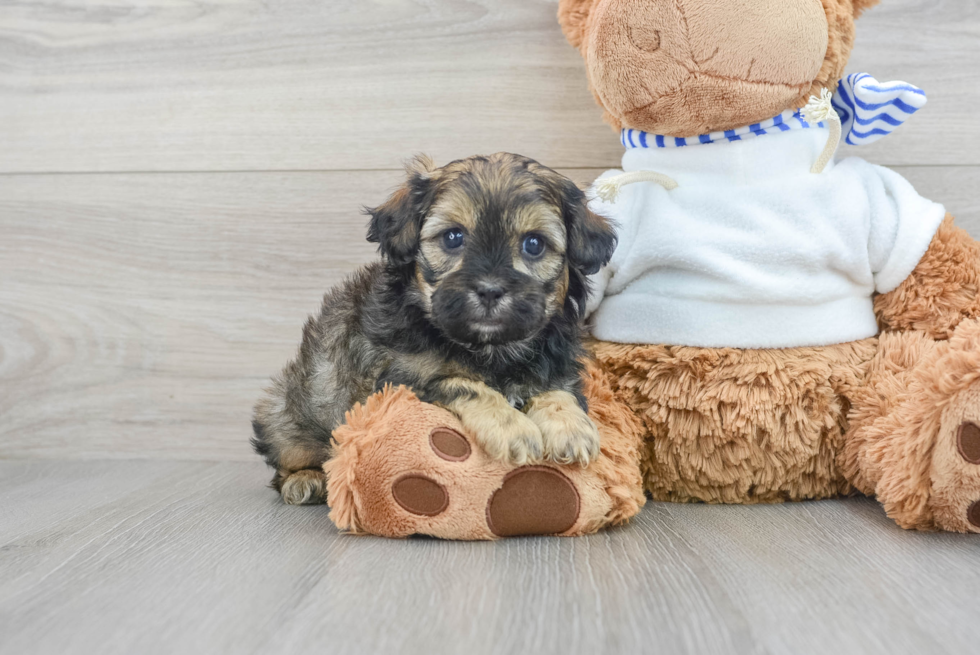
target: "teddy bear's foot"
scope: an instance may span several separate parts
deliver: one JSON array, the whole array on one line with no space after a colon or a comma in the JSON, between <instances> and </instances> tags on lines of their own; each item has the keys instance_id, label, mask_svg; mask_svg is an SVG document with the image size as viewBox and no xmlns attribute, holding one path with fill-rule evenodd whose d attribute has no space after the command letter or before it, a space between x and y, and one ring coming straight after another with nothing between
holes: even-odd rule
<instances>
[{"instance_id":1,"label":"teddy bear's foot","mask_svg":"<svg viewBox=\"0 0 980 655\"><path fill-rule=\"evenodd\" d=\"M558 470L547 466L523 466L506 474L500 487L490 495L484 512L468 518L476 518L475 530L481 533L484 521L494 537L532 535L555 535L569 532L577 523L581 513L581 499L574 483ZM458 503L452 503L451 494L444 485L432 478L415 473L409 473L394 480L391 489L391 497L403 510L416 516L435 518L450 510L451 505L468 505L465 499ZM457 439L465 441L465 437L445 427L437 427L433 434L455 433ZM467 517L457 518L456 524L469 522ZM423 525L418 528L421 533L428 533Z\"/></svg>"},{"instance_id":2,"label":"teddy bear's foot","mask_svg":"<svg viewBox=\"0 0 980 655\"><path fill-rule=\"evenodd\" d=\"M581 500L575 485L561 471L545 466L522 466L505 474L501 486L490 495L482 516L477 514L474 529L481 530L484 519L491 533L498 537L508 536L561 534L570 531L578 520L581 510ZM418 517L437 517L450 510L451 506L467 508L469 498L453 502L448 487L432 477L412 472L398 477L391 485L391 498L405 511ZM442 466L448 471L455 464L461 465L474 455L466 437L449 426L437 426L429 434L428 443L435 455L448 463ZM456 489L467 496L473 490ZM457 517L457 522L467 522L467 517Z\"/></svg>"},{"instance_id":3,"label":"teddy bear's foot","mask_svg":"<svg viewBox=\"0 0 980 655\"><path fill-rule=\"evenodd\" d=\"M636 452L639 435L608 430L604 435L604 451L591 466L548 464L517 466L486 455L475 440L468 437L457 419L448 411L422 402L405 388L384 390L350 412L347 423L336 431L334 455L324 466L328 481L328 501L333 522L347 531L399 538L419 534L451 539L488 539L525 535L575 535L591 533L608 524L623 522L638 511L643 502Z\"/></svg>"},{"instance_id":4,"label":"teddy bear's foot","mask_svg":"<svg viewBox=\"0 0 980 655\"><path fill-rule=\"evenodd\" d=\"M583 531L607 513L610 503L603 489L588 485L581 468L540 465L518 466L487 455L476 441L464 435L462 427L450 413L419 401L405 390L395 390L391 395L373 398L362 411L352 413L345 428L338 431L335 455L325 467L330 485L328 496L332 517L339 526L354 532L367 532L393 538L418 534L457 539L487 539L523 535L557 535Z\"/></svg>"},{"instance_id":5,"label":"teddy bear's foot","mask_svg":"<svg viewBox=\"0 0 980 655\"><path fill-rule=\"evenodd\" d=\"M842 466L849 480L862 492L877 496L890 516L904 528L980 533L980 322L973 319L962 321L948 341L935 341L922 332L887 333L880 336L879 352L871 366L868 385L852 397L851 429L847 435Z\"/></svg>"}]
</instances>

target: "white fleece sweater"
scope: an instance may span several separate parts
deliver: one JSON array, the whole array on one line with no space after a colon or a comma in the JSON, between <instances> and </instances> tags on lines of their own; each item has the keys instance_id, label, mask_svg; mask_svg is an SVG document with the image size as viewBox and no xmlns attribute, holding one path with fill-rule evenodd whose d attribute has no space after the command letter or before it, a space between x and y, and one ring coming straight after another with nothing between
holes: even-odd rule
<instances>
[{"instance_id":1,"label":"white fleece sweater","mask_svg":"<svg viewBox=\"0 0 980 655\"><path fill-rule=\"evenodd\" d=\"M623 171L653 170L674 178L680 186L670 191L650 181L624 185L614 203L591 196L591 209L617 222L619 242L610 264L593 277L594 294L589 304L594 336L605 341L707 347L772 348L828 345L861 339L877 334L871 295L895 289L915 268L944 217L945 207L923 198L898 174L855 157L830 163L821 175L809 172L827 142L828 130L818 128L777 133L747 140L667 149L631 149L623 156ZM609 170L599 180L623 172Z\"/></svg>"}]
</instances>

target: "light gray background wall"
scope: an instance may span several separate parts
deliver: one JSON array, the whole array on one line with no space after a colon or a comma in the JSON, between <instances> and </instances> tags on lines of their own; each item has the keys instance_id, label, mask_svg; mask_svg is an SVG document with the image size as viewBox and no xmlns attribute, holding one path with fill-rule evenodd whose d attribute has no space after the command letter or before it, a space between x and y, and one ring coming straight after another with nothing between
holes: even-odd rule
<instances>
[{"instance_id":1,"label":"light gray background wall","mask_svg":"<svg viewBox=\"0 0 980 655\"><path fill-rule=\"evenodd\" d=\"M421 150L441 161L502 149L527 154L586 183L604 168L616 166L621 153L618 136L603 123L586 85L582 60L560 35L553 0L297 0L281 3L236 0L198 3L166 2L133 8L112 3L0 3L0 457L249 459L249 408L268 378L294 351L303 321L327 288L374 253L363 237L362 205L379 203L398 181L400 161ZM849 71L869 71L881 80L904 79L926 88L931 103L895 135L859 152L873 162L895 166L928 196L944 202L976 236L980 236L980 10L976 0L887 0L863 18Z\"/></svg>"}]
</instances>

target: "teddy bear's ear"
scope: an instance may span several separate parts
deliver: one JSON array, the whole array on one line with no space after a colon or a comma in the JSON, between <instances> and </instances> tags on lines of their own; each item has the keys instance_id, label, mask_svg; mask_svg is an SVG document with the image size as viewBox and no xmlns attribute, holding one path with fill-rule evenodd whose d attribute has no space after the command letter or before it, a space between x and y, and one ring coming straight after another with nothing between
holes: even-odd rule
<instances>
[{"instance_id":1,"label":"teddy bear's ear","mask_svg":"<svg viewBox=\"0 0 980 655\"><path fill-rule=\"evenodd\" d=\"M572 46L579 48L585 37L585 27L590 11L597 0L559 0L558 19L562 30L566 38Z\"/></svg>"},{"instance_id":2,"label":"teddy bear's ear","mask_svg":"<svg viewBox=\"0 0 980 655\"><path fill-rule=\"evenodd\" d=\"M864 11L879 3L881 0L852 0L855 18L859 18Z\"/></svg>"}]
</instances>

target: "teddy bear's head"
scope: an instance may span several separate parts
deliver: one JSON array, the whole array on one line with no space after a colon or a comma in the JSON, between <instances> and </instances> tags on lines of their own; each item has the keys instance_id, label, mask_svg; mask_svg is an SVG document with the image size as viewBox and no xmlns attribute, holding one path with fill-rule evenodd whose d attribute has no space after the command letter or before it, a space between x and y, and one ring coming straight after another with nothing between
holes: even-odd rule
<instances>
[{"instance_id":1,"label":"teddy bear's head","mask_svg":"<svg viewBox=\"0 0 980 655\"><path fill-rule=\"evenodd\" d=\"M627 127L663 135L683 137L737 128L769 119L786 110L799 108L823 87L833 91L844 70L853 45L854 21L862 11L880 0L560 0L559 19L567 39L582 51L592 92L605 111L604 119L617 129Z\"/></svg>"}]
</instances>

